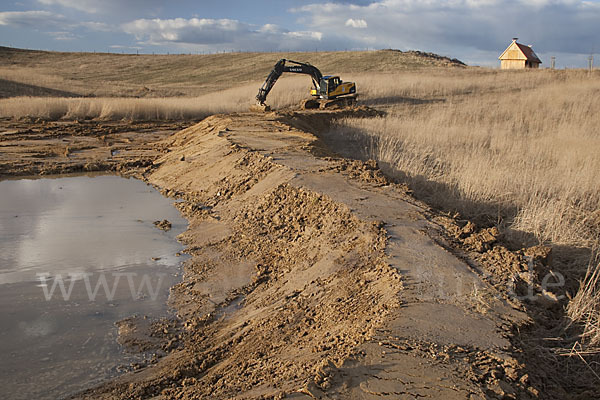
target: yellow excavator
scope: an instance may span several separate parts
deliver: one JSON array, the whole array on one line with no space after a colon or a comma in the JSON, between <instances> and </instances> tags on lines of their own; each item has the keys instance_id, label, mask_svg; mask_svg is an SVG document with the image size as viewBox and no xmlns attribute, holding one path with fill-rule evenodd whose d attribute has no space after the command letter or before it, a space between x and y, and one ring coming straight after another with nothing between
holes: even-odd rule
<instances>
[{"instance_id":1,"label":"yellow excavator","mask_svg":"<svg viewBox=\"0 0 600 400\"><path fill-rule=\"evenodd\" d=\"M304 74L308 75L312 78L313 87L310 93L314 98L303 101L301 107L306 109L343 107L354 106L357 100L356 87L355 82L343 82L339 76L329 75L324 77L320 70L314 66L308 63L304 63L291 60L282 59L277 62L261 87L256 97L259 109L267 109L268 107L265 103L267 96L280 76L285 72Z\"/></svg>"}]
</instances>

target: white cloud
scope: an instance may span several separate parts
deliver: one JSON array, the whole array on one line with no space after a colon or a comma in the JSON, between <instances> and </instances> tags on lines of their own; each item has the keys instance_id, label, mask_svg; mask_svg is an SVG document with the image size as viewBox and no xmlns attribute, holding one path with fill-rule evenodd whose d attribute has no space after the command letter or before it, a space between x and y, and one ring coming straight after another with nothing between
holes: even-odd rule
<instances>
[{"instance_id":1,"label":"white cloud","mask_svg":"<svg viewBox=\"0 0 600 400\"><path fill-rule=\"evenodd\" d=\"M367 28L368 26L367 22L363 19L356 19L350 18L346 20L345 25L346 26L352 27L355 28Z\"/></svg>"},{"instance_id":2,"label":"white cloud","mask_svg":"<svg viewBox=\"0 0 600 400\"><path fill-rule=\"evenodd\" d=\"M110 45L109 48L118 49L122 49L122 50L126 49L141 50L144 48L140 46L136 46L118 45Z\"/></svg>"},{"instance_id":3,"label":"white cloud","mask_svg":"<svg viewBox=\"0 0 600 400\"><path fill-rule=\"evenodd\" d=\"M271 24L266 24L261 27L260 27L259 31L265 33L276 33L279 31L279 27L277 25Z\"/></svg>"},{"instance_id":4,"label":"white cloud","mask_svg":"<svg viewBox=\"0 0 600 400\"><path fill-rule=\"evenodd\" d=\"M160 19L139 19L123 25L124 31L134 35L139 40L144 40L152 44L159 44L167 42L172 42L206 44L229 44L234 42L238 35L251 33L247 27L235 20L225 19L220 20L191 18L192 19L177 18L164 20Z\"/></svg>"},{"instance_id":5,"label":"white cloud","mask_svg":"<svg viewBox=\"0 0 600 400\"><path fill-rule=\"evenodd\" d=\"M139 19L122 25L125 32L135 36L137 40L144 44L159 45L175 44L184 45L197 45L203 48L214 50L226 49L237 50L293 50L309 48L322 40L322 33L317 31L287 31L274 24L269 24L258 26L231 19L221 19L178 18L174 19Z\"/></svg>"},{"instance_id":6,"label":"white cloud","mask_svg":"<svg viewBox=\"0 0 600 400\"><path fill-rule=\"evenodd\" d=\"M51 36L56 40L63 41L68 41L73 40L80 37L68 31L59 31L57 32L49 32L47 33Z\"/></svg>"},{"instance_id":7,"label":"white cloud","mask_svg":"<svg viewBox=\"0 0 600 400\"><path fill-rule=\"evenodd\" d=\"M314 41L321 41L323 37L322 33L320 32L304 31L292 31L290 32L285 32L281 34L285 40L286 37L287 38L303 40Z\"/></svg>"},{"instance_id":8,"label":"white cloud","mask_svg":"<svg viewBox=\"0 0 600 400\"><path fill-rule=\"evenodd\" d=\"M114 30L114 26L105 23L99 22L87 21L83 21L85 22L80 22L79 21L78 26L84 27L92 31L108 32Z\"/></svg>"}]
</instances>

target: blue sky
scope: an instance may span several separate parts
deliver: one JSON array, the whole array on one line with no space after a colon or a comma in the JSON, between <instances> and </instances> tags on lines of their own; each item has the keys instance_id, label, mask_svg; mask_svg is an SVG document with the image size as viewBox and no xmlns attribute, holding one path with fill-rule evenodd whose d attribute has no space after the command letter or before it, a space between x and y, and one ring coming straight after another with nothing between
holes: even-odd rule
<instances>
[{"instance_id":1,"label":"blue sky","mask_svg":"<svg viewBox=\"0 0 600 400\"><path fill-rule=\"evenodd\" d=\"M193 53L229 51L346 50L393 48L404 50L423 50L458 58L472 65L498 66L497 58L513 37L519 37L521 43L531 44L546 66L550 65L550 57L555 56L559 67L586 67L588 55L600 51L600 0L558 0L356 0L321 2L290 0L271 1L263 0L246 1L136 0L28 0L14 1L0 0L0 45L25 48L70 51L98 51L156 53Z\"/></svg>"}]
</instances>

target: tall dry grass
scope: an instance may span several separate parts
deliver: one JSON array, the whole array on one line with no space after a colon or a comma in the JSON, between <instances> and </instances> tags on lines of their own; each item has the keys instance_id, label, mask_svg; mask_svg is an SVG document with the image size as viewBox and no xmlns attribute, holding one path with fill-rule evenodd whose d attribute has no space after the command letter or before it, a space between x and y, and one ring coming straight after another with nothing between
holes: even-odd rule
<instances>
[{"instance_id":1,"label":"tall dry grass","mask_svg":"<svg viewBox=\"0 0 600 400\"><path fill-rule=\"evenodd\" d=\"M223 90L197 97L135 98L117 98L113 97L101 98L36 97L14 97L6 99L0 99L0 117L21 118L27 117L54 120L64 119L137 120L197 120L213 114L239 112L248 111L250 105L255 103L255 97L261 84L257 82L230 89ZM309 93L310 85L310 80L293 78L282 79L269 95L268 101L274 108L283 108L298 104Z\"/></svg>"},{"instance_id":2,"label":"tall dry grass","mask_svg":"<svg viewBox=\"0 0 600 400\"><path fill-rule=\"evenodd\" d=\"M364 103L387 109L387 116L374 119L349 118L338 121L326 137L349 154L378 160L387 173L405 180L421 198L445 210L456 211L469 218L498 224L509 237L518 243L562 245L561 249L578 248L599 249L600 240L600 89L600 71L591 74L581 71L517 71L470 70L356 77ZM600 349L600 259L597 255L589 264L577 294L568 304L566 316L583 328L578 342L589 355ZM586 270L581 260L563 260L572 274Z\"/></svg>"},{"instance_id":3,"label":"tall dry grass","mask_svg":"<svg viewBox=\"0 0 600 400\"><path fill-rule=\"evenodd\" d=\"M585 279L582 282L579 290L575 297L570 301L567 308L567 312L571 320L583 325L583 333L580 338L584 348L592 348L600 346L600 253L596 252L596 257L593 258L588 267Z\"/></svg>"},{"instance_id":4,"label":"tall dry grass","mask_svg":"<svg viewBox=\"0 0 600 400\"><path fill-rule=\"evenodd\" d=\"M368 119L347 118L338 122L330 135L360 142L360 157L377 159L389 172L405 179L419 195L435 205L475 219L485 216L504 224L514 232L523 232L533 235L539 242L577 246L591 246L599 241L600 227L600 80L575 71L571 73L544 71L521 73L489 71L432 75L412 74L407 76L371 77L369 82L362 80L365 102L388 106L388 115L382 118Z\"/></svg>"}]
</instances>

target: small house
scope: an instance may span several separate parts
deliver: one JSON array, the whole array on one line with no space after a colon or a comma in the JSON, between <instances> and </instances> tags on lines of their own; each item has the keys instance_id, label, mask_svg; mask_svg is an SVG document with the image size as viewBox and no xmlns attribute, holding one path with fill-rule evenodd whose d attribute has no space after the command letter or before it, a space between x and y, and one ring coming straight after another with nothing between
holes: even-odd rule
<instances>
[{"instance_id":1,"label":"small house","mask_svg":"<svg viewBox=\"0 0 600 400\"><path fill-rule=\"evenodd\" d=\"M513 38L512 42L505 51L501 54L499 58L501 61L501 69L516 69L539 68L539 66L542 62L538 57L530 46L524 45L517 42L518 38Z\"/></svg>"}]
</instances>

